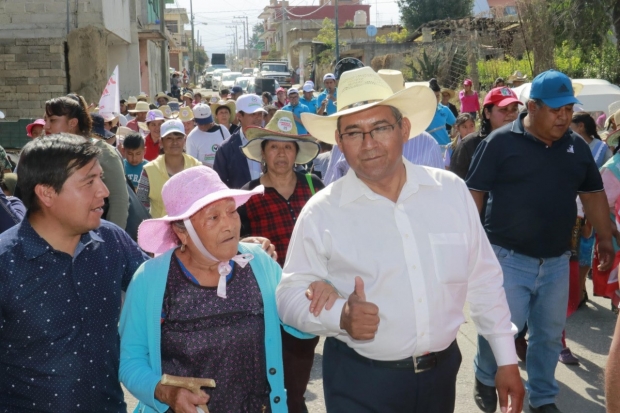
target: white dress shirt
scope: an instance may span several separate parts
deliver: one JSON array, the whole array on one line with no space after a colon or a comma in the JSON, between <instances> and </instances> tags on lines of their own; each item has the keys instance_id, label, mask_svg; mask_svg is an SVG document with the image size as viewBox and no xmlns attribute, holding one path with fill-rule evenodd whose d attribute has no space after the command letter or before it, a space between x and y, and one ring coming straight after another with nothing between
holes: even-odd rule
<instances>
[{"instance_id":1,"label":"white dress shirt","mask_svg":"<svg viewBox=\"0 0 620 413\"><path fill-rule=\"evenodd\" d=\"M406 169L406 182L396 203L375 193L350 170L347 175L311 198L299 216L291 239L281 281L277 290L278 312L283 322L305 332L334 337L344 342L363 356L377 360L397 360L446 349L456 337L460 325L465 321L463 310L466 299L470 304L471 315L479 333L489 341L498 365L517 364L513 335L517 332L510 320L510 314L503 287L502 271L480 222L478 211L464 182L454 174L439 169L416 166L403 159ZM323 310L318 318L308 311L308 302L304 295L309 284L318 280L329 280L346 299L353 291L356 275L364 280L366 299L379 307L380 323L375 338L367 341L353 340L340 326L340 318L345 299L338 299L331 311Z\"/></svg>"},{"instance_id":2,"label":"white dress shirt","mask_svg":"<svg viewBox=\"0 0 620 413\"><path fill-rule=\"evenodd\" d=\"M252 180L258 179L262 173L261 164L251 159L247 158L247 162L249 169L250 175ZM243 132L242 128L239 128L240 136L242 144L241 146L245 146L248 142L248 141Z\"/></svg>"},{"instance_id":3,"label":"white dress shirt","mask_svg":"<svg viewBox=\"0 0 620 413\"><path fill-rule=\"evenodd\" d=\"M428 132L421 132L420 134L408 140L403 146L403 154L404 158L416 165L445 169L442 150L436 140ZM330 162L328 163L327 170L324 175L323 182L327 185L339 179L347 173L349 166L344 156L336 144L332 149Z\"/></svg>"}]
</instances>

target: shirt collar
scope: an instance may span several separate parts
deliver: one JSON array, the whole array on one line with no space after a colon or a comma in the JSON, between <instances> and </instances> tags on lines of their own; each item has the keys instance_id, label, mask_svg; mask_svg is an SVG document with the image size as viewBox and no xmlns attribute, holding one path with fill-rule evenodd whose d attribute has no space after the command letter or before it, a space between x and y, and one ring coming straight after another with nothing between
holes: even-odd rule
<instances>
[{"instance_id":1,"label":"shirt collar","mask_svg":"<svg viewBox=\"0 0 620 413\"><path fill-rule=\"evenodd\" d=\"M242 145L246 145L248 142L248 141L244 134L242 127L240 126L238 130L239 132L242 144Z\"/></svg>"},{"instance_id":2,"label":"shirt collar","mask_svg":"<svg viewBox=\"0 0 620 413\"><path fill-rule=\"evenodd\" d=\"M441 183L432 176L427 169L414 165L403 157L403 162L406 169L406 182L401 191L399 198L399 202L418 192L420 186L441 186ZM343 191L339 205L341 207L356 200L362 196L366 196L369 200L379 200L385 198L371 190L364 182L359 179L351 167L344 178L342 183L343 187Z\"/></svg>"},{"instance_id":3,"label":"shirt collar","mask_svg":"<svg viewBox=\"0 0 620 413\"><path fill-rule=\"evenodd\" d=\"M31 260L39 257L50 251L53 251L53 247L39 235L29 223L28 219L24 219L20 225L21 226L18 232L20 240L23 246L24 255L27 260ZM88 245L94 242L105 242L95 231L90 231L82 235L75 251L74 258Z\"/></svg>"}]
</instances>

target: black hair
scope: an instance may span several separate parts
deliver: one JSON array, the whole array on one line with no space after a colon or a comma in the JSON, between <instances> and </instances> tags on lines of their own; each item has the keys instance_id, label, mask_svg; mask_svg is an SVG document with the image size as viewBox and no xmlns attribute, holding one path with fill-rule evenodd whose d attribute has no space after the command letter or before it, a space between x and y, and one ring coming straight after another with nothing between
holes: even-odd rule
<instances>
[{"instance_id":1,"label":"black hair","mask_svg":"<svg viewBox=\"0 0 620 413\"><path fill-rule=\"evenodd\" d=\"M600 136L598 135L596 122L589 113L585 112L575 112L572 117L572 123L578 124L580 123L584 125L585 130L586 134L592 138L601 140Z\"/></svg>"},{"instance_id":2,"label":"black hair","mask_svg":"<svg viewBox=\"0 0 620 413\"><path fill-rule=\"evenodd\" d=\"M230 90L228 89L221 89L219 93L221 97L222 96L225 96L230 94Z\"/></svg>"},{"instance_id":3,"label":"black hair","mask_svg":"<svg viewBox=\"0 0 620 413\"><path fill-rule=\"evenodd\" d=\"M272 102L273 100L272 94L270 92L266 91L262 93L261 97L266 98L267 98L269 102Z\"/></svg>"},{"instance_id":4,"label":"black hair","mask_svg":"<svg viewBox=\"0 0 620 413\"><path fill-rule=\"evenodd\" d=\"M497 87L497 84L500 83L505 84L505 80L501 77L500 77L496 78L496 79L493 84L493 88Z\"/></svg>"},{"instance_id":5,"label":"black hair","mask_svg":"<svg viewBox=\"0 0 620 413\"><path fill-rule=\"evenodd\" d=\"M435 92L440 92L441 90L441 89L438 83L437 79L433 78L429 81L429 87Z\"/></svg>"},{"instance_id":6,"label":"black hair","mask_svg":"<svg viewBox=\"0 0 620 413\"><path fill-rule=\"evenodd\" d=\"M47 116L67 116L68 119L78 119L78 129L82 137L89 137L92 129L92 119L88 111L88 107L83 97L76 94L69 94L69 95L48 100L45 105L45 112Z\"/></svg>"},{"instance_id":7,"label":"black hair","mask_svg":"<svg viewBox=\"0 0 620 413\"><path fill-rule=\"evenodd\" d=\"M485 137L487 136L493 131L491 123L489 118L486 117L486 114L485 109L492 113L492 109L495 105L491 103L490 104L484 105L482 111L481 121L480 134L481 137Z\"/></svg>"},{"instance_id":8,"label":"black hair","mask_svg":"<svg viewBox=\"0 0 620 413\"><path fill-rule=\"evenodd\" d=\"M82 137L66 133L61 133L30 141L24 148L20 156L18 182L21 193L21 199L28 210L28 214L38 211L40 207L34 190L37 185L49 186L59 193L67 179L76 171L87 165L100 154L101 150L88 140L84 140Z\"/></svg>"},{"instance_id":9,"label":"black hair","mask_svg":"<svg viewBox=\"0 0 620 413\"><path fill-rule=\"evenodd\" d=\"M452 149L455 149L457 145L458 141L457 137L458 133L458 127L464 124L469 121L472 121L475 126L475 121L473 117L470 113L465 112L458 115L452 129L454 132L454 137L451 144L450 144ZM466 138L463 136L461 136L461 138Z\"/></svg>"},{"instance_id":10,"label":"black hair","mask_svg":"<svg viewBox=\"0 0 620 413\"><path fill-rule=\"evenodd\" d=\"M266 146L269 140L268 139L264 139L261 143L261 150L264 152ZM262 172L265 173L268 171L268 168L265 162L263 162L265 161L261 162ZM296 150L296 154L299 153L300 148L298 143L294 141L291 143L294 143Z\"/></svg>"},{"instance_id":11,"label":"black hair","mask_svg":"<svg viewBox=\"0 0 620 413\"><path fill-rule=\"evenodd\" d=\"M230 108L227 106L224 105L220 106L216 109L215 114L216 116L221 109L226 109L232 117L232 114Z\"/></svg>"},{"instance_id":12,"label":"black hair","mask_svg":"<svg viewBox=\"0 0 620 413\"><path fill-rule=\"evenodd\" d=\"M135 132L127 134L124 139L123 142L123 148L133 150L143 148L145 147L145 143L144 140L139 133Z\"/></svg>"}]
</instances>

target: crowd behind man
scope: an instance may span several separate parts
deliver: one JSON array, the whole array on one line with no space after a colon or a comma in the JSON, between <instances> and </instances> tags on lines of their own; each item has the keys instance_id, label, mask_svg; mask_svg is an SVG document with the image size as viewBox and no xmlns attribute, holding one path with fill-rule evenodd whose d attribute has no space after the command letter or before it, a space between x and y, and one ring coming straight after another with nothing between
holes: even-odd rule
<instances>
[{"instance_id":1,"label":"crowd behind man","mask_svg":"<svg viewBox=\"0 0 620 413\"><path fill-rule=\"evenodd\" d=\"M521 102L499 77L482 101L468 78L458 94L432 79L428 86L406 88L402 72L364 68L322 77L322 92L312 81L271 94L247 94L237 86L210 97L189 89L180 73L173 76L173 92L122 99L120 114L101 113L74 93L48 100L42 117L25 127L30 140L14 165L0 146L0 387L0 405L11 411L126 411L118 368L138 354L119 345L117 332L124 293L153 253L162 253L136 229L160 221L174 230L176 254L192 250L186 263L179 254L178 274L205 288L194 297L222 302L222 285L239 294L257 293L235 287L234 280L249 275L240 269L261 252L240 244L229 264L213 257L227 237L201 246L186 216L179 218L179 197L165 198L166 188L194 185L205 211L217 197L241 200L209 217L230 239L257 242L278 262L251 268L258 284L263 270L277 267L279 286L261 299L273 310L263 323L278 322L278 333L265 323L265 340L278 340L279 353L260 353L271 367L257 376L261 391L272 391L247 403L277 412L305 412L304 397L318 335L327 336L323 368L327 412L449 412L455 409L455 388L461 357L456 340L466 296L479 334L475 368L474 400L482 412L521 408L526 388L532 413L558 413L555 368L558 362L580 363L576 357L567 357L563 331L573 287L570 254L594 269L594 284L608 286L599 294L613 299L619 286L609 271L620 264L620 249L614 242L620 193L603 172L620 166L618 114L609 114L608 131L597 133L587 113L572 114L579 101L569 77L550 69L533 79L529 100ZM248 382L209 390L201 396L159 382L129 387L147 411L212 403L222 409L237 409ZM594 258L574 246L574 231L592 227L597 232ZM619 337L612 344L607 383L620 382ZM204 257L214 261L214 284L192 275ZM244 332L245 319L226 313L239 308L221 306L227 328ZM163 359L148 366L157 374L179 372ZM162 326L148 324L131 333L132 341L142 332L149 337ZM516 356L524 360L529 379L523 389ZM212 181L205 189L200 181L180 182L194 173ZM583 306L586 270L577 293ZM233 383L232 373L220 373L222 383ZM212 325L196 323L197 331L211 331ZM162 308L170 310L171 298L166 292ZM210 352L216 367L224 355ZM508 79L518 82L528 77L518 73ZM251 366L238 359L238 370Z\"/></svg>"}]
</instances>

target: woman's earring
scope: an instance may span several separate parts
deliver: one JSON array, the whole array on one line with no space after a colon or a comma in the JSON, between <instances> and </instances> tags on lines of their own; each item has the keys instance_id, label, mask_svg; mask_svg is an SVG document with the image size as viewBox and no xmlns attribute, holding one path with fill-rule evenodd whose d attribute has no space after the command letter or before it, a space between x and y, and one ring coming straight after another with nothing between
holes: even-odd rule
<instances>
[{"instance_id":1,"label":"woman's earring","mask_svg":"<svg viewBox=\"0 0 620 413\"><path fill-rule=\"evenodd\" d=\"M186 244L182 244L180 250L183 254L184 253L186 249Z\"/></svg>"}]
</instances>

